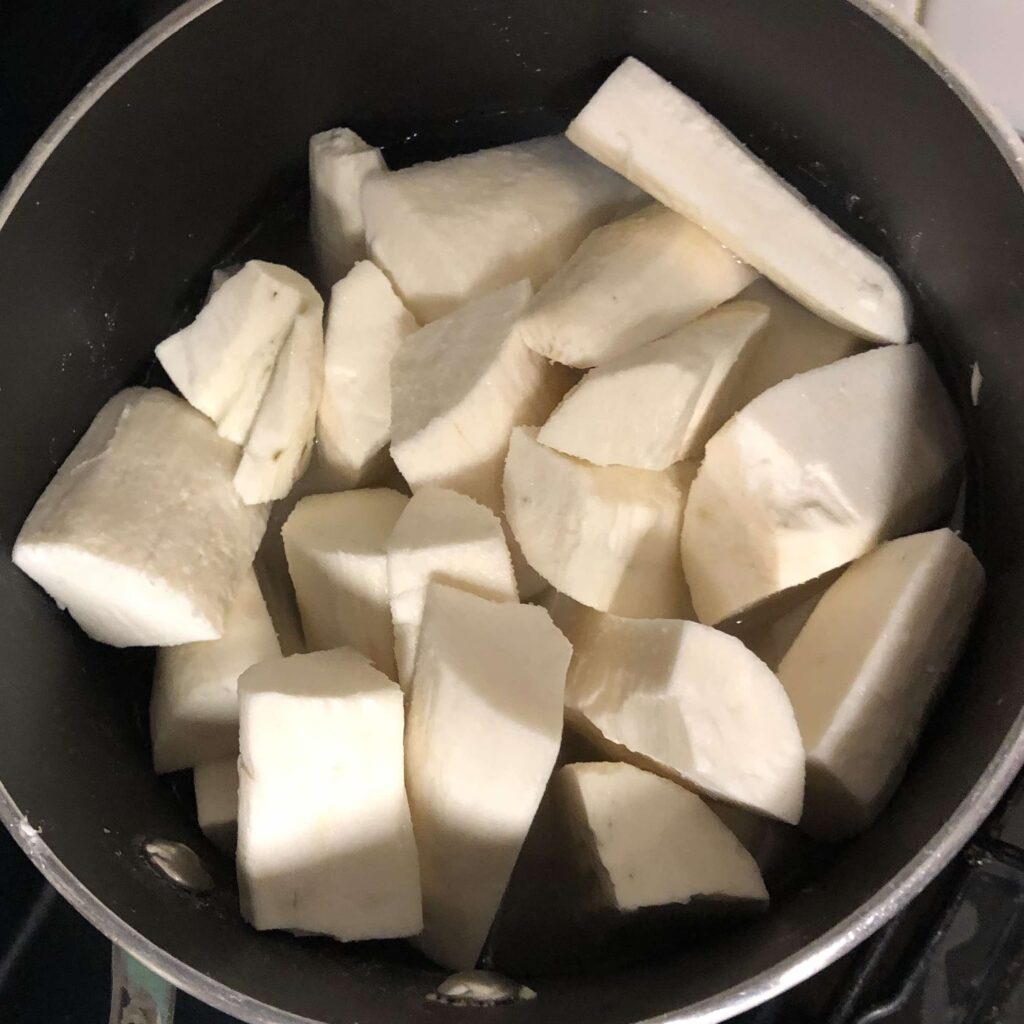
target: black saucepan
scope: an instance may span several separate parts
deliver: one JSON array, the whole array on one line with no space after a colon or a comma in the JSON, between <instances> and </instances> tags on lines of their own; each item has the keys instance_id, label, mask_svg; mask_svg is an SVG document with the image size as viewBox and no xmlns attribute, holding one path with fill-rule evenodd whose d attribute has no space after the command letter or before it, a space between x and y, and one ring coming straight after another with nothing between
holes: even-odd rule
<instances>
[{"instance_id":1,"label":"black saucepan","mask_svg":"<svg viewBox=\"0 0 1024 1024\"><path fill-rule=\"evenodd\" d=\"M106 649L87 640L36 586L0 557L0 815L48 879L103 931L184 988L246 1020L392 1024L484 1013L533 1024L721 1020L797 982L856 944L918 891L958 849L993 804L1024 759L1024 516L1024 168L1015 141L923 44L845 0L364 0L205 0L188 4L136 44L89 86L39 143L0 198L0 529L6 555L29 508L100 406L117 389L150 373L152 346L196 311L211 266L241 252L300 261L305 145L310 133L339 124L351 125L399 164L558 130L623 56L632 53L693 94L830 216L896 267L916 305L916 333L932 352L966 420L973 456L965 507L966 529L990 573L989 591L968 652L928 728L901 790L872 830L830 854L764 918L667 952L642 966L536 980L537 999L498 1010L462 1011L424 1000L444 975L397 944L344 946L251 931L238 916L231 867L202 839L174 786L153 776L144 726L152 656ZM215 878L215 891L203 897L175 888L148 865L141 846L152 838L181 841L196 850ZM976 363L983 382L975 404L968 385Z\"/></svg>"}]
</instances>

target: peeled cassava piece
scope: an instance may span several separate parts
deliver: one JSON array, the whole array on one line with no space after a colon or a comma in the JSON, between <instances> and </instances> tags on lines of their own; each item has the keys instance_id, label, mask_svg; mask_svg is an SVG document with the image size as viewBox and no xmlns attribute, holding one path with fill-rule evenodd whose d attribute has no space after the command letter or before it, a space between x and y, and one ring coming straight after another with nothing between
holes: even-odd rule
<instances>
[{"instance_id":1,"label":"peeled cassava piece","mask_svg":"<svg viewBox=\"0 0 1024 1024\"><path fill-rule=\"evenodd\" d=\"M715 624L763 599L857 558L885 539L932 525L950 510L961 478L963 446L954 410L923 350L916 344L869 351L794 377L773 387L742 409L707 443L705 457L691 489L682 532L682 560L699 620Z\"/></svg>"},{"instance_id":2,"label":"peeled cassava piece","mask_svg":"<svg viewBox=\"0 0 1024 1024\"><path fill-rule=\"evenodd\" d=\"M567 373L527 348L512 328L531 294L529 281L520 282L473 300L455 312L404 338L391 364L392 410L391 456L413 490L432 484L464 493L498 512L502 509L501 479L510 433L516 425L542 423L570 385Z\"/></svg>"},{"instance_id":3,"label":"peeled cassava piece","mask_svg":"<svg viewBox=\"0 0 1024 1024\"><path fill-rule=\"evenodd\" d=\"M386 547L391 533L409 498L394 490L380 488L310 496L300 500L282 528L286 556L301 616L305 642L311 652L349 645L362 653L390 678L396 678L393 631L389 603Z\"/></svg>"},{"instance_id":4,"label":"peeled cassava piece","mask_svg":"<svg viewBox=\"0 0 1024 1024\"><path fill-rule=\"evenodd\" d=\"M430 582L438 582L497 601L516 601L518 596L512 564L501 523L494 513L467 496L441 488L423 488L411 498L396 523L387 544L387 576L394 633L398 680L405 691L411 686L426 593Z\"/></svg>"},{"instance_id":5,"label":"peeled cassava piece","mask_svg":"<svg viewBox=\"0 0 1024 1024\"><path fill-rule=\"evenodd\" d=\"M494 601L436 583L430 585L425 607L408 718L406 750L409 797L420 858L425 928L417 943L437 963L455 970L475 966L521 847L542 796L557 755L562 731L564 686L572 648L541 607Z\"/></svg>"},{"instance_id":6,"label":"peeled cassava piece","mask_svg":"<svg viewBox=\"0 0 1024 1024\"><path fill-rule=\"evenodd\" d=\"M307 652L295 590L289 571L282 532L283 527L299 502L305 497L334 492L335 488L316 455L319 449L314 446L314 455L307 470L296 482L287 496L272 505L266 532L255 559L254 568L281 646L281 653L286 656Z\"/></svg>"},{"instance_id":7,"label":"peeled cassava piece","mask_svg":"<svg viewBox=\"0 0 1024 1024\"><path fill-rule=\"evenodd\" d=\"M555 781L564 791L573 827L582 838L589 855L596 862L604 900L617 910L626 912L677 904L685 905L696 899L767 902L768 894L756 862L714 812L698 796L667 779L625 763L570 764L560 769Z\"/></svg>"},{"instance_id":8,"label":"peeled cassava piece","mask_svg":"<svg viewBox=\"0 0 1024 1024\"><path fill-rule=\"evenodd\" d=\"M685 463L662 472L616 467L598 467L540 445L536 429L523 427L513 431L504 477L506 516L516 540L531 566L561 592L588 606L630 616L685 617L693 613L678 554L678 539L694 465Z\"/></svg>"},{"instance_id":9,"label":"peeled cassava piece","mask_svg":"<svg viewBox=\"0 0 1024 1024\"><path fill-rule=\"evenodd\" d=\"M910 307L895 276L880 260L855 243L749 151L703 108L638 60L629 57L614 71L567 129L567 138L598 160L621 173L665 205L696 222L739 257L821 316L862 336L884 342L906 342Z\"/></svg>"},{"instance_id":10,"label":"peeled cassava piece","mask_svg":"<svg viewBox=\"0 0 1024 1024\"><path fill-rule=\"evenodd\" d=\"M391 434L391 359L405 337L416 330L418 325L395 294L385 275L369 261L360 261L332 289L327 314L324 355L325 359L324 385L317 416L318 461L323 474L336 489L358 486L383 467Z\"/></svg>"},{"instance_id":11,"label":"peeled cassava piece","mask_svg":"<svg viewBox=\"0 0 1024 1024\"><path fill-rule=\"evenodd\" d=\"M808 782L807 803L801 826L821 838L840 839L866 827L885 805L902 776L926 712L955 661L984 588L984 571L968 546L947 528L887 542L851 565L826 592L779 666L779 677L790 695L807 751Z\"/></svg>"},{"instance_id":12,"label":"peeled cassava piece","mask_svg":"<svg viewBox=\"0 0 1024 1024\"><path fill-rule=\"evenodd\" d=\"M696 937L709 922L756 913L766 907L768 896L754 859L702 798L671 781L625 763L595 763L591 752L582 763L572 762L555 771L517 862L487 943L487 961L500 971L537 976L621 967L664 953L666 943ZM762 824L796 832L788 826L749 814Z\"/></svg>"},{"instance_id":13,"label":"peeled cassava piece","mask_svg":"<svg viewBox=\"0 0 1024 1024\"><path fill-rule=\"evenodd\" d=\"M386 171L386 165L379 149L369 146L356 132L346 128L336 128L312 136L309 141L308 154L310 192L310 229L323 284L328 288L346 274L357 260L362 259L365 253L365 240L361 196L364 181L372 173Z\"/></svg>"},{"instance_id":14,"label":"peeled cassava piece","mask_svg":"<svg viewBox=\"0 0 1024 1024\"><path fill-rule=\"evenodd\" d=\"M656 202L630 215L595 229L561 268L542 286L525 311L518 327L527 345L547 358L576 367L596 366L657 339L736 295L754 280L758 273L740 261L700 227Z\"/></svg>"},{"instance_id":15,"label":"peeled cassava piece","mask_svg":"<svg viewBox=\"0 0 1024 1024\"><path fill-rule=\"evenodd\" d=\"M401 690L354 650L340 649L267 661L246 671L239 683L240 739L237 867L242 912L257 929L289 929L330 935L342 941L408 936L419 932L422 924L418 862L405 788L403 746L403 700Z\"/></svg>"},{"instance_id":16,"label":"peeled cassava piece","mask_svg":"<svg viewBox=\"0 0 1024 1024\"><path fill-rule=\"evenodd\" d=\"M260 261L251 261L210 291L209 300L192 323L156 346L156 356L178 390L195 407L215 421L222 436L240 445L246 440L269 384L274 367L296 315L310 300L303 278L285 267Z\"/></svg>"},{"instance_id":17,"label":"peeled cassava piece","mask_svg":"<svg viewBox=\"0 0 1024 1024\"><path fill-rule=\"evenodd\" d=\"M235 486L246 502L252 504L284 498L308 467L315 437L316 417L324 376L323 304L311 286L307 287L307 303L296 316L285 340L264 397L245 443L242 459L235 477Z\"/></svg>"},{"instance_id":18,"label":"peeled cassava piece","mask_svg":"<svg viewBox=\"0 0 1024 1024\"><path fill-rule=\"evenodd\" d=\"M182 644L221 637L238 584L252 560L267 522L266 506L245 506L232 485L239 448L219 436L213 424L184 401L160 389L131 388L119 393L103 407L37 502L23 526L12 551L14 563L47 591L91 637L117 647Z\"/></svg>"},{"instance_id":19,"label":"peeled cassava piece","mask_svg":"<svg viewBox=\"0 0 1024 1024\"><path fill-rule=\"evenodd\" d=\"M791 377L867 350L871 346L847 329L835 325L811 312L762 277L739 294L739 299L766 305L770 315L760 341L752 353L738 382L737 408L742 407L772 386Z\"/></svg>"},{"instance_id":20,"label":"peeled cassava piece","mask_svg":"<svg viewBox=\"0 0 1024 1024\"><path fill-rule=\"evenodd\" d=\"M570 639L575 648L565 696L568 719L612 753L685 782L703 793L793 824L800 818L804 785L804 750L789 698L774 674L737 639L698 623L664 619L629 619L608 615L582 618Z\"/></svg>"},{"instance_id":21,"label":"peeled cassava piece","mask_svg":"<svg viewBox=\"0 0 1024 1024\"><path fill-rule=\"evenodd\" d=\"M527 277L536 288L551 276L593 228L624 212L641 197L633 186L568 143L562 136L551 136L422 164L366 180L362 195L367 244L371 257L390 277L408 308L422 324L446 315L473 298Z\"/></svg>"},{"instance_id":22,"label":"peeled cassava piece","mask_svg":"<svg viewBox=\"0 0 1024 1024\"><path fill-rule=\"evenodd\" d=\"M217 761L195 766L193 773L193 780L198 822L201 830L212 843L227 856L234 858L237 838L238 798L239 775L237 753Z\"/></svg>"},{"instance_id":23,"label":"peeled cassava piece","mask_svg":"<svg viewBox=\"0 0 1024 1024\"><path fill-rule=\"evenodd\" d=\"M555 409L537 436L539 443L600 466L618 465L660 471L684 459L699 456L705 442L738 407L739 387L768 320L768 307L750 302L733 302L725 305L659 339L609 361L588 372Z\"/></svg>"},{"instance_id":24,"label":"peeled cassava piece","mask_svg":"<svg viewBox=\"0 0 1024 1024\"><path fill-rule=\"evenodd\" d=\"M278 640L254 573L250 568L242 577L226 619L222 638L160 649L157 653L154 681L150 703L150 730L155 770L159 773L175 771L213 761L238 752L237 680L243 671L264 659L281 656Z\"/></svg>"}]
</instances>

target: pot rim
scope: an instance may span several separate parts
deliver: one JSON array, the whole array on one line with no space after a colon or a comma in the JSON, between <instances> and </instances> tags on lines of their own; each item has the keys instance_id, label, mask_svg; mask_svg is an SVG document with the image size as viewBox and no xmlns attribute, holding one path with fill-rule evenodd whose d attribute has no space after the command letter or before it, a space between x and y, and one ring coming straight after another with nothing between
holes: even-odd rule
<instances>
[{"instance_id":1,"label":"pot rim","mask_svg":"<svg viewBox=\"0 0 1024 1024\"><path fill-rule=\"evenodd\" d=\"M683 1010L669 1012L637 1024L715 1024L765 1003L823 970L873 934L924 889L968 842L1024 766L1024 714L1021 710L987 768L947 822L893 878L861 906L814 941L765 971ZM318 1024L313 1020L275 1007L229 988L163 950L119 917L84 886L48 846L0 781L0 819L38 870L57 891L102 934L182 990L221 1011L253 1024ZM98 73L62 111L22 161L0 195L0 231L49 156L104 93L154 49L192 21L219 4L222 0L188 0L145 32ZM984 129L1024 190L1024 143L1003 115L988 103L964 71L939 54L924 31L879 0L847 0L889 30L944 80Z\"/></svg>"}]
</instances>

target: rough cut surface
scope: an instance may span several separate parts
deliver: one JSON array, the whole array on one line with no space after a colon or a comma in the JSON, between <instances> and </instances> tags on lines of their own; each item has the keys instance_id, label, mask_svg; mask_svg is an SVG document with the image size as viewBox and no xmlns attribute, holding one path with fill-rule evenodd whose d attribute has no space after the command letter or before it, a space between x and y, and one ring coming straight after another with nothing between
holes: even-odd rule
<instances>
[{"instance_id":1,"label":"rough cut surface","mask_svg":"<svg viewBox=\"0 0 1024 1024\"><path fill-rule=\"evenodd\" d=\"M635 58L629 57L613 72L567 129L567 138L604 164L619 172L668 207L696 222L742 259L821 316L864 337L883 342L907 342L910 306L897 279L883 262L852 241L696 103Z\"/></svg>"},{"instance_id":2,"label":"rough cut surface","mask_svg":"<svg viewBox=\"0 0 1024 1024\"><path fill-rule=\"evenodd\" d=\"M245 506L232 485L239 449L218 435L213 423L182 400L160 389L130 388L118 394L105 405L37 502L18 535L13 552L14 563L42 586L93 638L118 647L180 644L221 637L236 587L252 560L267 522L266 506Z\"/></svg>"},{"instance_id":3,"label":"rough cut surface","mask_svg":"<svg viewBox=\"0 0 1024 1024\"><path fill-rule=\"evenodd\" d=\"M506 516L516 540L531 566L558 590L591 607L630 616L692 617L692 606L678 555L678 538L695 464L683 463L662 472L626 468L594 466L539 444L535 428L518 428L513 432L504 478Z\"/></svg>"},{"instance_id":4,"label":"rough cut surface","mask_svg":"<svg viewBox=\"0 0 1024 1024\"><path fill-rule=\"evenodd\" d=\"M774 386L741 410L706 444L705 458L691 488L682 531L682 559L697 615L703 622L714 623L738 614L763 599L832 570L869 551L883 540L932 525L951 509L962 475L963 442L953 407L924 351L915 344L877 349L796 376Z\"/></svg>"},{"instance_id":5,"label":"rough cut surface","mask_svg":"<svg viewBox=\"0 0 1024 1024\"><path fill-rule=\"evenodd\" d=\"M235 486L248 505L276 500L286 496L308 467L315 437L316 414L324 378L323 302L307 282L307 301L293 321L280 353L264 397L246 440L243 454L235 479Z\"/></svg>"},{"instance_id":6,"label":"rough cut surface","mask_svg":"<svg viewBox=\"0 0 1024 1024\"><path fill-rule=\"evenodd\" d=\"M486 962L513 977L548 976L618 966L625 950L634 963L663 955L667 944L689 935L703 935L711 922L743 924L743 920L766 909L769 900L755 860L718 817L716 809L677 783L625 763L594 762L598 752L581 750L579 757L555 771L521 852L487 942ZM730 807L760 824L796 833L791 827Z\"/></svg>"},{"instance_id":7,"label":"rough cut surface","mask_svg":"<svg viewBox=\"0 0 1024 1024\"><path fill-rule=\"evenodd\" d=\"M819 837L838 840L867 826L877 815L899 783L927 710L955 662L984 589L984 571L969 547L947 528L890 541L851 565L825 593L780 664L779 677L790 696L808 752L808 799L802 826Z\"/></svg>"},{"instance_id":8,"label":"rough cut surface","mask_svg":"<svg viewBox=\"0 0 1024 1024\"><path fill-rule=\"evenodd\" d=\"M370 659L389 678L396 679L393 631L389 604L386 547L393 528L409 500L407 496L386 487L309 496L299 501L282 529L285 552L301 616L307 650L314 651L349 645Z\"/></svg>"},{"instance_id":9,"label":"rough cut surface","mask_svg":"<svg viewBox=\"0 0 1024 1024\"><path fill-rule=\"evenodd\" d=\"M542 608L508 602L497 603L435 582L428 591L408 717L406 754L409 797L420 858L423 892L424 930L417 943L436 963L458 970L475 966L555 762L562 732L564 685L572 649Z\"/></svg>"},{"instance_id":10,"label":"rough cut surface","mask_svg":"<svg viewBox=\"0 0 1024 1024\"><path fill-rule=\"evenodd\" d=\"M285 266L251 260L235 273L223 277L209 292L208 300L193 322L156 346L156 356L178 390L195 407L215 421L222 436L240 445L245 441L267 389L277 359L296 314L310 300L306 281Z\"/></svg>"},{"instance_id":11,"label":"rough cut surface","mask_svg":"<svg viewBox=\"0 0 1024 1024\"><path fill-rule=\"evenodd\" d=\"M408 336L395 354L391 369L392 397L392 457L411 489L436 485L464 493L499 513L502 509L501 478L510 435L514 426L542 423L570 385L566 370L556 367L524 345L512 328L531 294L529 282L521 281L465 304L462 308Z\"/></svg>"},{"instance_id":12,"label":"rough cut surface","mask_svg":"<svg viewBox=\"0 0 1024 1024\"><path fill-rule=\"evenodd\" d=\"M775 675L735 638L699 623L661 619L628 619L603 614L578 620L571 639L575 649L565 694L568 718L608 751L682 781L706 794L790 823L800 820L804 785L804 750L790 701Z\"/></svg>"},{"instance_id":13,"label":"rough cut surface","mask_svg":"<svg viewBox=\"0 0 1024 1024\"><path fill-rule=\"evenodd\" d=\"M698 226L656 202L628 216L593 230L570 258L536 294L518 325L526 344L549 359L579 367L599 365L665 335L734 296L757 277L757 272L742 262Z\"/></svg>"},{"instance_id":14,"label":"rough cut surface","mask_svg":"<svg viewBox=\"0 0 1024 1024\"><path fill-rule=\"evenodd\" d=\"M775 384L794 376L868 350L872 346L846 329L835 325L811 312L762 277L749 286L737 297L741 300L759 303L767 307L770 315L762 336L739 380L737 407L742 407Z\"/></svg>"},{"instance_id":15,"label":"rough cut surface","mask_svg":"<svg viewBox=\"0 0 1024 1024\"><path fill-rule=\"evenodd\" d=\"M258 929L288 929L330 935L342 941L409 936L420 931L422 920L418 863L405 788L403 746L403 700L401 690L350 648L270 660L248 670L239 682L240 722L239 798L237 868L242 911L247 920Z\"/></svg>"},{"instance_id":16,"label":"rough cut surface","mask_svg":"<svg viewBox=\"0 0 1024 1024\"><path fill-rule=\"evenodd\" d=\"M684 459L699 458L706 440L740 407L740 390L747 367L759 348L769 312L766 306L750 302L732 302L725 305L659 339L609 361L588 372L555 409L538 434L538 442L599 466L617 465L661 471Z\"/></svg>"},{"instance_id":17,"label":"rough cut surface","mask_svg":"<svg viewBox=\"0 0 1024 1024\"><path fill-rule=\"evenodd\" d=\"M363 183L369 175L388 170L379 149L369 146L357 133L347 128L335 128L312 136L309 141L308 156L310 195L310 228L320 272L320 279L326 290L342 278L365 253L365 236L361 198Z\"/></svg>"},{"instance_id":18,"label":"rough cut surface","mask_svg":"<svg viewBox=\"0 0 1024 1024\"><path fill-rule=\"evenodd\" d=\"M653 907L687 903L699 897L767 902L768 894L755 860L699 796L666 779L626 763L575 763L561 768L555 782L563 788L577 829L596 864L605 900L615 909L628 912Z\"/></svg>"},{"instance_id":19,"label":"rough cut surface","mask_svg":"<svg viewBox=\"0 0 1024 1024\"><path fill-rule=\"evenodd\" d=\"M367 244L372 259L389 275L402 299L420 323L427 323L451 312L469 300L527 277L536 288L549 278L593 228L617 216L639 201L640 193L617 174L595 162L557 135L422 164L367 179L362 192Z\"/></svg>"},{"instance_id":20,"label":"rough cut surface","mask_svg":"<svg viewBox=\"0 0 1024 1024\"><path fill-rule=\"evenodd\" d=\"M465 495L439 488L423 488L411 498L396 523L387 544L387 572L391 612L394 628L398 681L406 691L412 682L424 605L429 584L439 582L495 601L516 601L518 597L515 577L501 522L494 513Z\"/></svg>"},{"instance_id":21,"label":"rough cut surface","mask_svg":"<svg viewBox=\"0 0 1024 1024\"><path fill-rule=\"evenodd\" d=\"M336 489L365 485L373 475L381 473L391 435L391 359L405 337L417 329L417 323L401 303L384 274L369 261L360 261L333 287L328 307L325 335L325 369L323 390L317 415L318 462L326 480Z\"/></svg>"}]
</instances>

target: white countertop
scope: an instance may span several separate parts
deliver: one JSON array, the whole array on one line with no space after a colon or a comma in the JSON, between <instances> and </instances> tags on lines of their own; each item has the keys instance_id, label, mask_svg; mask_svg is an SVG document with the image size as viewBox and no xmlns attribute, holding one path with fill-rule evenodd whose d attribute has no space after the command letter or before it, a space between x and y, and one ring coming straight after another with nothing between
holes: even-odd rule
<instances>
[{"instance_id":1,"label":"white countertop","mask_svg":"<svg viewBox=\"0 0 1024 1024\"><path fill-rule=\"evenodd\" d=\"M880 5L888 6L921 23L931 35L939 51L968 75L974 82L1006 115L1019 131L1024 132L1024 0L876 0Z\"/></svg>"}]
</instances>

